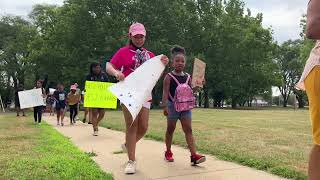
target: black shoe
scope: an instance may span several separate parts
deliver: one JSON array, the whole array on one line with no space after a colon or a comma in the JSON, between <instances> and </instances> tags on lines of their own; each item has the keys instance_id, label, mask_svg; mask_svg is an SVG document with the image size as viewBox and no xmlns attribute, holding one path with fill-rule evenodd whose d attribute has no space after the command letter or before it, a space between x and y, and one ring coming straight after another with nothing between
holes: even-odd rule
<instances>
[{"instance_id":1,"label":"black shoe","mask_svg":"<svg viewBox=\"0 0 320 180\"><path fill-rule=\"evenodd\" d=\"M90 122L88 122L88 124L93 124Z\"/></svg>"},{"instance_id":2,"label":"black shoe","mask_svg":"<svg viewBox=\"0 0 320 180\"><path fill-rule=\"evenodd\" d=\"M82 121L84 124L86 121L85 117Z\"/></svg>"}]
</instances>

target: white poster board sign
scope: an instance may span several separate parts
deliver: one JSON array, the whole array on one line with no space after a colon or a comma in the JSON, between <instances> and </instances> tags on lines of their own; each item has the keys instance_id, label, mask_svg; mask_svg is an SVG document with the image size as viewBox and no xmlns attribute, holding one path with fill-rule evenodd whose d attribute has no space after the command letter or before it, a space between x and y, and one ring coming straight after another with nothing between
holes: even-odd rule
<instances>
[{"instance_id":1,"label":"white poster board sign","mask_svg":"<svg viewBox=\"0 0 320 180\"><path fill-rule=\"evenodd\" d=\"M159 55L149 60L144 63L132 73L126 77L124 81L119 82L108 89L121 101L119 102L123 103L127 108L132 116L134 121L142 107L142 105L152 98L150 96L153 89L160 77L165 68L163 64L160 59L164 55Z\"/></svg>"},{"instance_id":2,"label":"white poster board sign","mask_svg":"<svg viewBox=\"0 0 320 180\"><path fill-rule=\"evenodd\" d=\"M19 99L20 103L20 108L22 109L34 107L39 106L45 106L44 100L42 95L42 91L41 88L37 88L39 89L35 89L23 91L18 92Z\"/></svg>"},{"instance_id":3,"label":"white poster board sign","mask_svg":"<svg viewBox=\"0 0 320 180\"><path fill-rule=\"evenodd\" d=\"M53 95L56 90L57 89L51 88L49 88L49 94L52 95Z\"/></svg>"}]
</instances>

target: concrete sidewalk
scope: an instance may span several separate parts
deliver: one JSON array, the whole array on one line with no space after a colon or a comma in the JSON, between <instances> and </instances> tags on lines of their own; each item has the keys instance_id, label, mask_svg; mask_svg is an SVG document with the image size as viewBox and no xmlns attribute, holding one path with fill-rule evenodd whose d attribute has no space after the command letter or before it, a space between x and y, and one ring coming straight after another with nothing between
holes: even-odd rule
<instances>
[{"instance_id":1,"label":"concrete sidewalk","mask_svg":"<svg viewBox=\"0 0 320 180\"><path fill-rule=\"evenodd\" d=\"M137 173L133 175L125 175L123 172L125 164L128 159L126 154L117 154L117 152L121 151L120 145L124 142L124 133L100 127L99 130L99 136L96 137L92 136L93 131L92 126L78 121L76 125L69 125L69 119L65 117L65 126L61 127L56 125L56 117L46 115L44 118L48 124L50 124L66 137L70 137L71 141L83 151L88 152L93 152L97 154L97 156L92 158L104 171L112 173L115 180L145 180L158 179L179 180L221 180L279 180L280 178L261 171L256 170L233 163L222 161L207 155L207 161L197 166L190 166L190 154L188 150L180 147L174 146L172 148L174 154L175 162L169 163L163 160L165 147L164 143L147 140L141 140L137 145L136 155L137 159Z\"/></svg>"}]
</instances>

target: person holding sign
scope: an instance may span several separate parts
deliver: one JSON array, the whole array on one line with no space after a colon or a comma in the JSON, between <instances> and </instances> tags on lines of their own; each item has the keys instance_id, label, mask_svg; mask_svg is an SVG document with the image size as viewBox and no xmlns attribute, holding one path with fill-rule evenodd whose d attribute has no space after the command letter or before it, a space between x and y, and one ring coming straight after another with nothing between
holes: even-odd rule
<instances>
[{"instance_id":1,"label":"person holding sign","mask_svg":"<svg viewBox=\"0 0 320 180\"><path fill-rule=\"evenodd\" d=\"M76 119L75 119L78 113L78 105L81 99L81 96L78 91L77 93L77 89L76 85L71 85L70 90L70 92L67 97L67 101L69 106L70 112L70 123L72 126L75 122L76 124Z\"/></svg>"},{"instance_id":2,"label":"person holding sign","mask_svg":"<svg viewBox=\"0 0 320 180\"><path fill-rule=\"evenodd\" d=\"M193 95L193 91L191 87L191 78L189 74L184 72L184 70L186 63L186 56L185 49L181 47L176 46L171 50L173 62L172 63L174 70L166 75L163 84L163 97L162 99L164 114L167 118L167 129L165 138L166 148L165 155L165 159L169 162L174 162L173 154L171 150L171 146L174 132L176 127L177 120L180 120L191 155L190 157L192 165L195 165L203 162L206 160L205 156L196 153L196 149L194 139L192 132L192 127L191 123L192 115L191 111L195 105L195 98Z\"/></svg>"},{"instance_id":3,"label":"person holding sign","mask_svg":"<svg viewBox=\"0 0 320 180\"><path fill-rule=\"evenodd\" d=\"M23 108L22 110L20 107L20 103L18 95L19 90L20 91L24 91L23 85L19 85L18 89L15 91L15 104L17 116L20 116L20 111L22 111L23 115L24 116L25 116L25 112Z\"/></svg>"},{"instance_id":4,"label":"person holding sign","mask_svg":"<svg viewBox=\"0 0 320 180\"><path fill-rule=\"evenodd\" d=\"M109 63L107 63L106 71L111 75L115 76L117 80L122 81L130 74L142 64L146 61L154 57L154 54L143 47L145 43L146 31L144 25L140 23L135 23L130 26L129 31L129 45L125 46L118 50ZM134 174L136 171L136 160L135 156L136 144L145 134L148 127L149 111L151 104L152 97L150 93L150 97L149 101L144 104L137 118L133 121L131 114L125 106L121 104L123 112L126 125L126 142L122 146L123 151L127 152L129 160L125 168L124 172L127 174ZM169 60L166 56L162 56L161 60L164 65L167 65Z\"/></svg>"},{"instance_id":5,"label":"person holding sign","mask_svg":"<svg viewBox=\"0 0 320 180\"><path fill-rule=\"evenodd\" d=\"M105 109L103 108L90 108L89 111L89 123L91 120L93 127L93 132L94 130L93 136L98 136L98 127L100 122L104 117L105 113ZM93 81L104 82L108 82L108 78L106 74L102 72L101 65L100 63L92 63L90 67L90 73L86 78L87 81Z\"/></svg>"},{"instance_id":6,"label":"person holding sign","mask_svg":"<svg viewBox=\"0 0 320 180\"><path fill-rule=\"evenodd\" d=\"M55 100L56 104L55 109L56 107L57 119L57 125L60 125L60 121L61 122L61 126L64 126L64 119L66 107L67 99L67 94L64 90L64 88L63 84L59 83L57 86L57 90L54 92L53 96Z\"/></svg>"},{"instance_id":7,"label":"person holding sign","mask_svg":"<svg viewBox=\"0 0 320 180\"><path fill-rule=\"evenodd\" d=\"M320 180L320 173L319 169L320 165L320 110L319 112L320 106L320 60L319 62L320 55L320 0L310 0L307 11L306 36L310 39L317 40L314 48L311 50L310 55L307 61L302 75L296 87L301 90L305 90L307 94L309 102L309 106L310 116L312 124L313 144L314 144L311 150L309 159L308 176L309 180Z\"/></svg>"},{"instance_id":8,"label":"person holding sign","mask_svg":"<svg viewBox=\"0 0 320 180\"><path fill-rule=\"evenodd\" d=\"M43 110L43 106L37 106L35 107L34 108L34 118L36 124L37 122L40 126L41 123ZM38 80L36 83L36 87L33 89L38 89L38 88L42 90L42 94L44 99L46 99L45 89L43 87L43 82L42 80Z\"/></svg>"}]
</instances>

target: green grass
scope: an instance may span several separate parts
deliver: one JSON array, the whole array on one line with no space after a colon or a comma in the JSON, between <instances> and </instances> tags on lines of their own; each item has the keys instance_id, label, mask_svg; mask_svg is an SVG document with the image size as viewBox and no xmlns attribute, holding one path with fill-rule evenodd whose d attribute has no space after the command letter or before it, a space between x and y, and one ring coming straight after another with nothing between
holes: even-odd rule
<instances>
[{"instance_id":1,"label":"green grass","mask_svg":"<svg viewBox=\"0 0 320 180\"><path fill-rule=\"evenodd\" d=\"M299 110L295 111L287 109L249 110L226 110L204 109L195 109L193 112L193 131L197 146L200 152L213 155L220 159L234 162L288 178L295 179L306 179L308 155L312 144L311 130L308 111L306 110ZM150 115L149 128L146 137L158 141L163 141L166 129L166 120L161 110L151 110ZM123 114L119 111L107 111L106 116L107 120L102 121L102 126L116 130L124 131L124 127ZM186 147L184 135L179 124L176 130L173 143L180 146Z\"/></svg>"},{"instance_id":2,"label":"green grass","mask_svg":"<svg viewBox=\"0 0 320 180\"><path fill-rule=\"evenodd\" d=\"M31 116L24 118L20 117L20 118L15 117L14 114L0 114L0 179L72 179L112 179L112 175L104 173L93 160L88 156L91 156L82 152L71 143L70 140L60 134L50 126L46 124L42 124L41 126L34 124Z\"/></svg>"}]
</instances>

